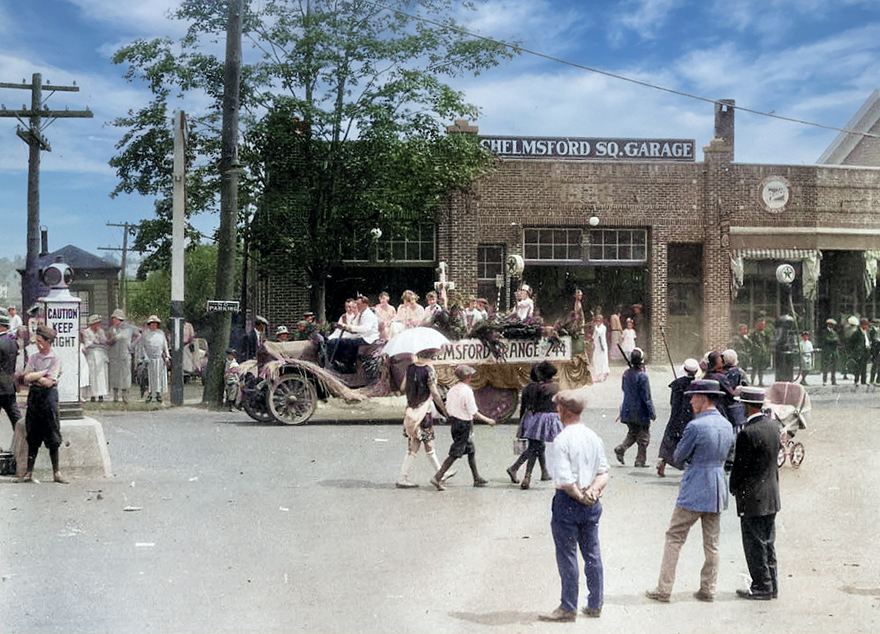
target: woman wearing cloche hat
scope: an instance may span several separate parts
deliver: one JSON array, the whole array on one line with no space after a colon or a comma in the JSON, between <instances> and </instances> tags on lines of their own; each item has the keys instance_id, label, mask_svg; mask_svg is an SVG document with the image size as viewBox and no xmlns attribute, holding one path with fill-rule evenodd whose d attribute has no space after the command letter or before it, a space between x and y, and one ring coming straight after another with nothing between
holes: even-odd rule
<instances>
[{"instance_id":1,"label":"woman wearing cloche hat","mask_svg":"<svg viewBox=\"0 0 880 634\"><path fill-rule=\"evenodd\" d=\"M161 329L161 323L157 315L150 315L146 323L148 329L139 341L139 359L147 364L148 374L148 391L146 401L151 402L154 394L157 402L162 402L162 394L166 391L168 386L167 365L170 360L170 354L167 340L164 333Z\"/></svg>"}]
</instances>

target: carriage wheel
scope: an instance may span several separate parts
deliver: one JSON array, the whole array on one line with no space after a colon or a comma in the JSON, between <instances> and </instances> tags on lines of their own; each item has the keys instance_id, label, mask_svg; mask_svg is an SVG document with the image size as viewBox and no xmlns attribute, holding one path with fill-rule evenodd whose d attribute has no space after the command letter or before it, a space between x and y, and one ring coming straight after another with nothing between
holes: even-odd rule
<instances>
[{"instance_id":1,"label":"carriage wheel","mask_svg":"<svg viewBox=\"0 0 880 634\"><path fill-rule=\"evenodd\" d=\"M777 458L778 467L782 467L784 465L786 458L786 450L784 446L780 447Z\"/></svg>"},{"instance_id":2,"label":"carriage wheel","mask_svg":"<svg viewBox=\"0 0 880 634\"><path fill-rule=\"evenodd\" d=\"M497 388L490 385L487 385L475 391L475 398L480 412L494 419L499 423L505 422L511 418L516 411L518 404L518 389Z\"/></svg>"},{"instance_id":3,"label":"carriage wheel","mask_svg":"<svg viewBox=\"0 0 880 634\"><path fill-rule=\"evenodd\" d=\"M253 419L258 422L265 423L272 422L275 420L267 405L268 385L263 381L258 387L252 390L247 390L242 397L242 406L246 413Z\"/></svg>"},{"instance_id":4,"label":"carriage wheel","mask_svg":"<svg viewBox=\"0 0 880 634\"><path fill-rule=\"evenodd\" d=\"M792 467L798 468L802 462L805 456L805 449L802 443L796 442L792 448L790 460Z\"/></svg>"},{"instance_id":5,"label":"carriage wheel","mask_svg":"<svg viewBox=\"0 0 880 634\"><path fill-rule=\"evenodd\" d=\"M274 417L280 422L287 425L298 425L307 422L314 412L317 405L317 393L314 385L310 379L304 375L298 374L289 374L278 380L273 386L268 397L268 407Z\"/></svg>"}]
</instances>

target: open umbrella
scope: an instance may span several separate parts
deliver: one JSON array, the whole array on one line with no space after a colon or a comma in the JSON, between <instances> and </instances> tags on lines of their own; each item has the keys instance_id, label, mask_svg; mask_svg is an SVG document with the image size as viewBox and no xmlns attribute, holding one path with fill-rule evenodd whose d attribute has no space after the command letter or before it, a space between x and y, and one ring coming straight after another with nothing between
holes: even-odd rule
<instances>
[{"instance_id":1,"label":"open umbrella","mask_svg":"<svg viewBox=\"0 0 880 634\"><path fill-rule=\"evenodd\" d=\"M390 356L394 356L402 354L416 354L422 351L430 349L439 349L450 343L449 339L437 330L427 327L418 327L407 329L393 337L385 346L383 352Z\"/></svg>"}]
</instances>

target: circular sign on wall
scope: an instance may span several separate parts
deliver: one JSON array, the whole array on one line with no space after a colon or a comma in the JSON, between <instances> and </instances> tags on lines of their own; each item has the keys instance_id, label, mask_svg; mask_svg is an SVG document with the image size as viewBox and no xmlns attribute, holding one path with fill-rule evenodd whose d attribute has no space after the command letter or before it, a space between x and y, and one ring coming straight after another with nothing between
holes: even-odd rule
<instances>
[{"instance_id":1,"label":"circular sign on wall","mask_svg":"<svg viewBox=\"0 0 880 634\"><path fill-rule=\"evenodd\" d=\"M759 196L764 207L771 212L776 212L781 210L786 206L790 199L790 186L788 180L781 176L773 175L765 178L761 183L759 190Z\"/></svg>"},{"instance_id":2,"label":"circular sign on wall","mask_svg":"<svg viewBox=\"0 0 880 634\"><path fill-rule=\"evenodd\" d=\"M778 266L776 270L776 278L779 283L790 284L794 281L796 274L794 267L790 264L786 263Z\"/></svg>"}]
</instances>

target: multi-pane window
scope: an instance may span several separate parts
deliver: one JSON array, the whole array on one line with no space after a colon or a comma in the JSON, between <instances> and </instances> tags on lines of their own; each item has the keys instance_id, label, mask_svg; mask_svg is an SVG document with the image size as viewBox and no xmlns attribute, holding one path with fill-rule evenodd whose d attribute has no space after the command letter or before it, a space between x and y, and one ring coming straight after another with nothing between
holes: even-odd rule
<instances>
[{"instance_id":1,"label":"multi-pane window","mask_svg":"<svg viewBox=\"0 0 880 634\"><path fill-rule=\"evenodd\" d=\"M342 260L354 261L432 262L436 260L435 234L435 226L431 223L422 223L411 226L397 228L392 235L384 235L376 241L366 238L362 239L352 255Z\"/></svg>"},{"instance_id":2,"label":"multi-pane window","mask_svg":"<svg viewBox=\"0 0 880 634\"><path fill-rule=\"evenodd\" d=\"M643 229L598 229L590 231L589 260L593 262L647 262L647 231Z\"/></svg>"},{"instance_id":3,"label":"multi-pane window","mask_svg":"<svg viewBox=\"0 0 880 634\"><path fill-rule=\"evenodd\" d=\"M582 230L578 228L525 228L524 233L524 260L567 261L580 261L582 257Z\"/></svg>"},{"instance_id":4,"label":"multi-pane window","mask_svg":"<svg viewBox=\"0 0 880 634\"><path fill-rule=\"evenodd\" d=\"M490 281L494 285L496 280L496 276L504 274L504 245L479 245L477 253L477 275L478 281Z\"/></svg>"}]
</instances>

